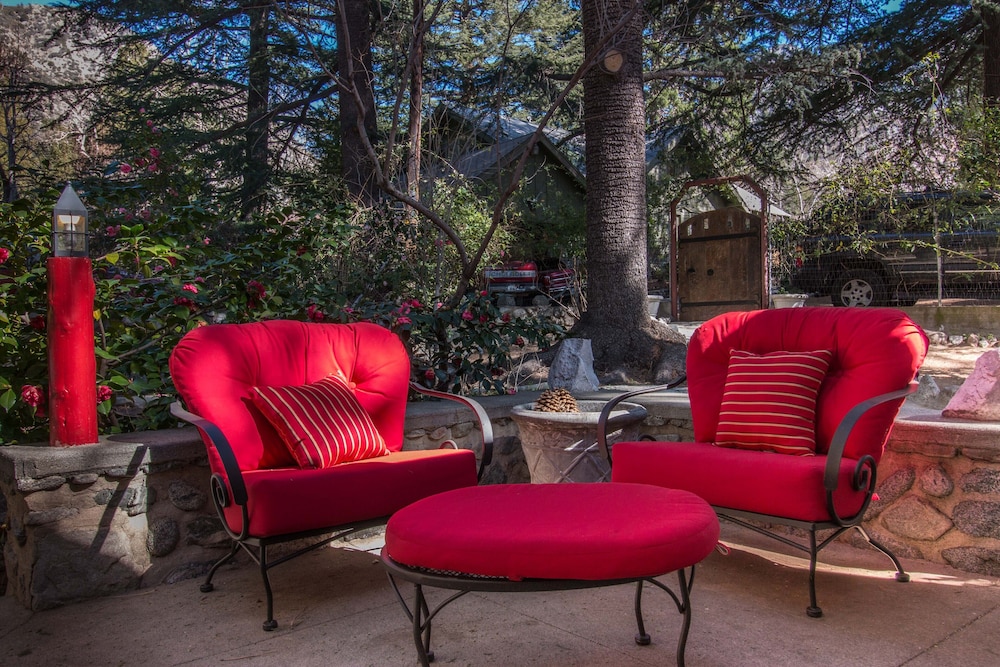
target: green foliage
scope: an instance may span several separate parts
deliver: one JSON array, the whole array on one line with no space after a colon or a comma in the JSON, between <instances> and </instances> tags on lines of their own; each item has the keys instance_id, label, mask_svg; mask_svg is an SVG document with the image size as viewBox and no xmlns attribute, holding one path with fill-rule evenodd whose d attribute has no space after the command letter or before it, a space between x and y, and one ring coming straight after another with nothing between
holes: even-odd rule
<instances>
[{"instance_id":1,"label":"green foliage","mask_svg":"<svg viewBox=\"0 0 1000 667\"><path fill-rule=\"evenodd\" d=\"M202 193L196 164L159 147L157 131L137 132L131 158L114 162L105 175L77 184L90 212L91 250L95 283L95 349L98 360L99 424L102 434L159 428L173 424L166 407L176 398L166 365L170 352L186 331L205 324L283 318L319 321L374 321L397 330L413 351L414 377L434 386L488 392L505 392L509 348L519 344L547 345L562 331L533 319L508 320L483 296L471 294L455 309L422 306L417 299L432 299L433 287L424 280L434 258L416 262L429 244L416 226L395 215L363 216L344 207L305 212L294 208L276 209L245 222L227 218L218 204ZM52 188L0 207L0 439L4 444L46 439L46 258L49 252L52 209L59 192ZM469 234L485 227L484 217L472 199L457 205L454 223Z\"/></svg>"}]
</instances>

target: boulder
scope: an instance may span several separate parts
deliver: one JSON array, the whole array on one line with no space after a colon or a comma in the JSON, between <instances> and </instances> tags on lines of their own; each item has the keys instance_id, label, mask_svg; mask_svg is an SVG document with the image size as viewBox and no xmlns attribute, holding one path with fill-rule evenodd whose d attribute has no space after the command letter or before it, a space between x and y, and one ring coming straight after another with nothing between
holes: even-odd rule
<instances>
[{"instance_id":1,"label":"boulder","mask_svg":"<svg viewBox=\"0 0 1000 667\"><path fill-rule=\"evenodd\" d=\"M1000 351L994 349L986 352L979 357L971 374L961 386L942 412L945 418L959 418L982 421L1000 421Z\"/></svg>"},{"instance_id":2,"label":"boulder","mask_svg":"<svg viewBox=\"0 0 1000 667\"><path fill-rule=\"evenodd\" d=\"M590 339L568 338L563 340L549 370L548 384L552 388L562 388L572 393L594 391L598 389L600 384L594 370L594 357Z\"/></svg>"}]
</instances>

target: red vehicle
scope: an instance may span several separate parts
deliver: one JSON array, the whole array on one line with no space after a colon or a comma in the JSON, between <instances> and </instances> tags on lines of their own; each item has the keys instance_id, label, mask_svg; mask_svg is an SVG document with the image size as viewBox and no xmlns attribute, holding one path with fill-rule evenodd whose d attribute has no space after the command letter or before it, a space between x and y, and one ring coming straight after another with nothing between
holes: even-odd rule
<instances>
[{"instance_id":1,"label":"red vehicle","mask_svg":"<svg viewBox=\"0 0 1000 667\"><path fill-rule=\"evenodd\" d=\"M497 295L498 301L501 305L512 305L518 302L530 302L536 305L544 305L541 301L547 302L549 298L559 300L573 294L576 288L576 273L574 269L556 266L541 269L538 263L529 261L510 261L500 266L487 268L484 272L486 287L490 295Z\"/></svg>"}]
</instances>

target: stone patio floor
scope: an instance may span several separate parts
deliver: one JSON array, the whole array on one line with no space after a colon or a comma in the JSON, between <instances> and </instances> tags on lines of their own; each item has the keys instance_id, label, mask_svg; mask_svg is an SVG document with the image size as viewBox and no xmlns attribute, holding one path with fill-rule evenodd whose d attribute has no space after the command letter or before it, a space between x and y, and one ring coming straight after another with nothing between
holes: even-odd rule
<instances>
[{"instance_id":1,"label":"stone patio floor","mask_svg":"<svg viewBox=\"0 0 1000 667\"><path fill-rule=\"evenodd\" d=\"M10 667L37 665L255 665L412 666L418 664L409 626L376 556L381 543L377 536L347 549L322 549L273 569L277 631L262 632L263 592L256 566L247 563L218 572L214 593L199 593L200 580L189 580L39 612L27 611L9 596L0 598L0 664ZM817 582L822 619L807 618L807 563L779 543L724 523L722 541L730 547L730 554L713 553L698 567L693 593L693 621L686 652L688 666L852 665L926 667L1000 665L1000 581L921 561L903 560L913 579L904 585L893 580L889 561L876 552L838 543L823 551ZM652 588L644 594L645 622L654 642L644 648L633 643L632 585L552 593L468 594L435 617L432 647L440 665L673 665L680 617L668 596ZM669 574L663 581L674 586L677 578Z\"/></svg>"}]
</instances>

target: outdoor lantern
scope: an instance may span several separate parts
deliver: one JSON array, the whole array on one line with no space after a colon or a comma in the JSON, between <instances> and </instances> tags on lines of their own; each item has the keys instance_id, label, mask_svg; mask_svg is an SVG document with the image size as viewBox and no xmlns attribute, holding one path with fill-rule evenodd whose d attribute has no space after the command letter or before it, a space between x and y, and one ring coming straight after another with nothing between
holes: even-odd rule
<instances>
[{"instance_id":1,"label":"outdoor lantern","mask_svg":"<svg viewBox=\"0 0 1000 667\"><path fill-rule=\"evenodd\" d=\"M54 257L86 257L88 253L88 216L86 208L71 185L67 184L58 200L54 209L53 220L53 236L52 251Z\"/></svg>"}]
</instances>

